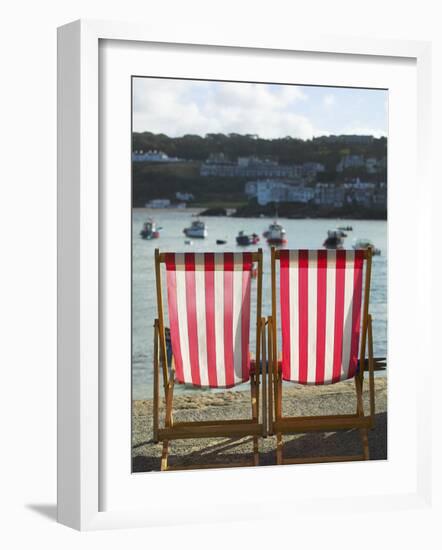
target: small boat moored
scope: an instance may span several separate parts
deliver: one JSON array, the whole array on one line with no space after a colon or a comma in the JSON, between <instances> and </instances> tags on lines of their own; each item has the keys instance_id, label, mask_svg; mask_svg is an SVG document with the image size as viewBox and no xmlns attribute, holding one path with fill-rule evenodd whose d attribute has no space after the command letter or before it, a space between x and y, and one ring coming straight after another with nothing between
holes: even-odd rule
<instances>
[{"instance_id":1,"label":"small boat moored","mask_svg":"<svg viewBox=\"0 0 442 550\"><path fill-rule=\"evenodd\" d=\"M187 237L198 238L206 238L208 234L204 221L196 220L191 222L191 226L184 229L183 232Z\"/></svg>"},{"instance_id":2,"label":"small boat moored","mask_svg":"<svg viewBox=\"0 0 442 550\"><path fill-rule=\"evenodd\" d=\"M286 232L282 225L281 225L275 220L262 235L267 239L267 243L272 245L283 245L287 243Z\"/></svg>"},{"instance_id":3,"label":"small boat moored","mask_svg":"<svg viewBox=\"0 0 442 550\"><path fill-rule=\"evenodd\" d=\"M244 231L240 231L236 237L236 241L237 245L242 246L247 246L257 244L260 240L258 234L254 233L250 235L245 234Z\"/></svg>"},{"instance_id":4,"label":"small boat moored","mask_svg":"<svg viewBox=\"0 0 442 550\"><path fill-rule=\"evenodd\" d=\"M327 249L342 249L344 244L344 238L346 235L342 230L338 229L332 230L327 230L327 237L323 243L323 247Z\"/></svg>"},{"instance_id":5,"label":"small boat moored","mask_svg":"<svg viewBox=\"0 0 442 550\"><path fill-rule=\"evenodd\" d=\"M361 239L356 239L353 244L353 249L362 249L367 250L365 249L371 248L373 256L374 255L379 255L381 254L381 250L375 247L371 240L364 238L359 238Z\"/></svg>"},{"instance_id":6,"label":"small boat moored","mask_svg":"<svg viewBox=\"0 0 442 550\"><path fill-rule=\"evenodd\" d=\"M155 221L153 219L149 218L146 222L144 222L142 230L140 231L140 235L143 239L148 240L152 239L159 238L160 235L159 230L161 228L157 228Z\"/></svg>"},{"instance_id":7,"label":"small boat moored","mask_svg":"<svg viewBox=\"0 0 442 550\"><path fill-rule=\"evenodd\" d=\"M222 245L227 243L227 241L223 239L217 239L216 242L217 245Z\"/></svg>"}]
</instances>

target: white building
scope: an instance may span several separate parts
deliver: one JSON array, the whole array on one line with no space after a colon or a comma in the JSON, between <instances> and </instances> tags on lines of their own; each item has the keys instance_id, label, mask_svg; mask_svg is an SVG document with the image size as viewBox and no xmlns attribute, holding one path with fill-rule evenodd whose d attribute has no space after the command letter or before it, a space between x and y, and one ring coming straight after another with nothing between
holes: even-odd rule
<instances>
[{"instance_id":1,"label":"white building","mask_svg":"<svg viewBox=\"0 0 442 550\"><path fill-rule=\"evenodd\" d=\"M373 174L373 173L377 173L379 169L379 165L377 159L375 158L367 158L365 162L365 164L367 172Z\"/></svg>"},{"instance_id":2,"label":"white building","mask_svg":"<svg viewBox=\"0 0 442 550\"><path fill-rule=\"evenodd\" d=\"M155 208L166 208L170 207L171 203L172 202L168 199L153 199L146 203L146 207Z\"/></svg>"},{"instance_id":3,"label":"white building","mask_svg":"<svg viewBox=\"0 0 442 550\"><path fill-rule=\"evenodd\" d=\"M251 159L250 157L238 157L238 162L237 160L238 166L244 167L249 166Z\"/></svg>"},{"instance_id":4,"label":"white building","mask_svg":"<svg viewBox=\"0 0 442 550\"><path fill-rule=\"evenodd\" d=\"M318 162L304 162L300 168L300 171L302 175L307 176L316 176L317 173L324 172L326 167L322 164Z\"/></svg>"},{"instance_id":5,"label":"white building","mask_svg":"<svg viewBox=\"0 0 442 550\"><path fill-rule=\"evenodd\" d=\"M287 200L291 202L295 202L306 203L315 198L315 191L313 187L299 186L289 186L289 189L287 191Z\"/></svg>"},{"instance_id":6,"label":"white building","mask_svg":"<svg viewBox=\"0 0 442 550\"><path fill-rule=\"evenodd\" d=\"M342 207L344 203L345 195L345 191L344 187L336 185L332 183L317 183L315 190L315 195L314 202L319 205L325 206Z\"/></svg>"},{"instance_id":7,"label":"white building","mask_svg":"<svg viewBox=\"0 0 442 550\"><path fill-rule=\"evenodd\" d=\"M257 182L255 181L250 181L245 184L244 191L245 195L250 198L255 197L256 197L257 193Z\"/></svg>"},{"instance_id":8,"label":"white building","mask_svg":"<svg viewBox=\"0 0 442 550\"><path fill-rule=\"evenodd\" d=\"M216 153L211 153L206 161L206 163L213 164L221 164L230 162L229 160L224 153L220 152Z\"/></svg>"},{"instance_id":9,"label":"white building","mask_svg":"<svg viewBox=\"0 0 442 550\"><path fill-rule=\"evenodd\" d=\"M313 199L315 195L314 189L310 187L305 187L302 185L294 185L278 180L269 179L265 180L260 180L246 183L245 192L248 197L256 197L259 205L264 206L273 202L299 202L306 203Z\"/></svg>"},{"instance_id":10,"label":"white building","mask_svg":"<svg viewBox=\"0 0 442 550\"><path fill-rule=\"evenodd\" d=\"M375 183L371 182L364 182L359 179L361 178L357 178L353 180L354 181L344 183L344 188L348 189L361 190L373 190L375 187Z\"/></svg>"},{"instance_id":11,"label":"white building","mask_svg":"<svg viewBox=\"0 0 442 550\"><path fill-rule=\"evenodd\" d=\"M165 153L161 151L154 150L150 150L146 152L142 150L138 151L134 151L132 154L132 161L137 162L177 162L181 160L176 157L170 157Z\"/></svg>"},{"instance_id":12,"label":"white building","mask_svg":"<svg viewBox=\"0 0 442 550\"><path fill-rule=\"evenodd\" d=\"M262 160L257 157L239 157L237 163L230 162L219 154L212 155L200 166L200 176L230 177L273 178L292 178L300 176L300 166L292 165L279 165L276 161L268 160Z\"/></svg>"},{"instance_id":13,"label":"white building","mask_svg":"<svg viewBox=\"0 0 442 550\"><path fill-rule=\"evenodd\" d=\"M176 192L176 195L175 195L178 200L186 202L193 200L194 200L194 196L192 193L182 192Z\"/></svg>"},{"instance_id":14,"label":"white building","mask_svg":"<svg viewBox=\"0 0 442 550\"><path fill-rule=\"evenodd\" d=\"M336 166L336 172L342 172L347 169L352 168L357 168L365 166L365 161L363 155L345 155Z\"/></svg>"},{"instance_id":15,"label":"white building","mask_svg":"<svg viewBox=\"0 0 442 550\"><path fill-rule=\"evenodd\" d=\"M282 202L286 201L288 185L280 181L268 179L269 180L261 180L257 182L257 203L263 206L269 203L274 202Z\"/></svg>"}]
</instances>

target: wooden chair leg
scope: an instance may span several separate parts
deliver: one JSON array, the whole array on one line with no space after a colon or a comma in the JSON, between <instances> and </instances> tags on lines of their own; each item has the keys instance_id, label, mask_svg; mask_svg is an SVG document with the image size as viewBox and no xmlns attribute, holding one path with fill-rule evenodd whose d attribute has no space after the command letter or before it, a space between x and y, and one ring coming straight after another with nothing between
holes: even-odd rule
<instances>
[{"instance_id":1,"label":"wooden chair leg","mask_svg":"<svg viewBox=\"0 0 442 550\"><path fill-rule=\"evenodd\" d=\"M253 460L254 466L259 466L259 443L258 438L257 436L253 436Z\"/></svg>"},{"instance_id":2,"label":"wooden chair leg","mask_svg":"<svg viewBox=\"0 0 442 550\"><path fill-rule=\"evenodd\" d=\"M362 383L361 376L357 375L355 377L355 383L357 402L357 414L360 416L364 416L363 398L363 394L362 390L363 388ZM368 430L365 428L359 430L363 449L363 454L364 460L369 460Z\"/></svg>"},{"instance_id":3,"label":"wooden chair leg","mask_svg":"<svg viewBox=\"0 0 442 550\"><path fill-rule=\"evenodd\" d=\"M282 434L277 432L276 437L276 459L277 465L282 465L283 463L283 445Z\"/></svg>"},{"instance_id":4,"label":"wooden chair leg","mask_svg":"<svg viewBox=\"0 0 442 550\"><path fill-rule=\"evenodd\" d=\"M278 373L277 380L275 386L276 390L275 405L275 416L278 421L282 416L282 378L281 373ZM276 433L276 454L277 464L279 465L283 464L283 441L281 433Z\"/></svg>"},{"instance_id":5,"label":"wooden chair leg","mask_svg":"<svg viewBox=\"0 0 442 550\"><path fill-rule=\"evenodd\" d=\"M164 440L163 443L162 455L161 460L161 471L167 471L168 469L168 458L169 444L168 440Z\"/></svg>"},{"instance_id":6,"label":"wooden chair leg","mask_svg":"<svg viewBox=\"0 0 442 550\"><path fill-rule=\"evenodd\" d=\"M171 427L173 424L172 412L173 406L173 395L174 383L173 377L166 388L166 401L165 424L166 427ZM168 470L168 462L169 444L169 440L164 440L163 445L161 461L161 471L165 471Z\"/></svg>"},{"instance_id":7,"label":"wooden chair leg","mask_svg":"<svg viewBox=\"0 0 442 550\"><path fill-rule=\"evenodd\" d=\"M266 407L267 393L266 395L267 387L266 383L267 381L267 374L265 364L266 359L265 325L264 319L261 319L261 325L262 343L261 360L262 366L261 370L262 398L262 415L263 437L267 437L267 431L266 427L267 423L267 412ZM258 436L253 436L253 463L255 466L259 466L259 453ZM255 388L255 395L259 396L259 364L256 365L257 379L257 384ZM255 399L256 405L256 412L255 412L258 423L259 421L259 408L258 410L259 403L258 399Z\"/></svg>"},{"instance_id":8,"label":"wooden chair leg","mask_svg":"<svg viewBox=\"0 0 442 550\"><path fill-rule=\"evenodd\" d=\"M267 423L268 419L267 414L267 353L266 328L266 322L264 318L261 321L262 330L261 328L261 332L262 336L261 361L262 366L261 369L261 382L262 394L261 403L262 415L263 437L267 437L268 433L267 428Z\"/></svg>"},{"instance_id":9,"label":"wooden chair leg","mask_svg":"<svg viewBox=\"0 0 442 550\"><path fill-rule=\"evenodd\" d=\"M253 420L258 421L258 412L257 389L256 380L255 376L251 376L251 398L252 416ZM253 461L255 466L259 466L259 444L257 436L253 436Z\"/></svg>"},{"instance_id":10,"label":"wooden chair leg","mask_svg":"<svg viewBox=\"0 0 442 550\"><path fill-rule=\"evenodd\" d=\"M363 452L364 460L369 460L369 454L368 433L368 429L364 428L360 430L361 440L362 440Z\"/></svg>"},{"instance_id":11,"label":"wooden chair leg","mask_svg":"<svg viewBox=\"0 0 442 550\"><path fill-rule=\"evenodd\" d=\"M257 409L256 388L256 380L254 376L252 376L250 380L251 394L251 400L252 416L253 420L257 420Z\"/></svg>"},{"instance_id":12,"label":"wooden chair leg","mask_svg":"<svg viewBox=\"0 0 442 550\"><path fill-rule=\"evenodd\" d=\"M278 390L279 376L277 366L275 366L274 373L273 381L274 399L273 398L274 404L274 417L275 419L279 419L278 412L278 397L279 393Z\"/></svg>"},{"instance_id":13,"label":"wooden chair leg","mask_svg":"<svg viewBox=\"0 0 442 550\"><path fill-rule=\"evenodd\" d=\"M172 427L173 425L173 398L174 386L173 379L169 384L167 388L166 395L166 402L165 423L166 427Z\"/></svg>"},{"instance_id":14,"label":"wooden chair leg","mask_svg":"<svg viewBox=\"0 0 442 550\"><path fill-rule=\"evenodd\" d=\"M158 341L159 337L158 326L158 321L156 318L154 325L154 378L153 391L154 389L153 398L153 439L154 443L158 443L159 415L159 352Z\"/></svg>"},{"instance_id":15,"label":"wooden chair leg","mask_svg":"<svg viewBox=\"0 0 442 550\"><path fill-rule=\"evenodd\" d=\"M374 383L373 360L373 347L372 324L372 320L371 315L368 315L368 323L367 328L368 336L369 378L369 397L370 401L369 408L370 408L371 428L373 428L374 424ZM369 461L368 429L364 429L361 434L362 438L364 459Z\"/></svg>"},{"instance_id":16,"label":"wooden chair leg","mask_svg":"<svg viewBox=\"0 0 442 550\"><path fill-rule=\"evenodd\" d=\"M273 435L273 404L274 398L273 387L274 373L273 350L273 332L272 317L268 317L268 353L269 357L268 370L268 412L268 435Z\"/></svg>"},{"instance_id":17,"label":"wooden chair leg","mask_svg":"<svg viewBox=\"0 0 442 550\"><path fill-rule=\"evenodd\" d=\"M370 314L368 317L368 345L369 367L369 403L371 422L371 429L375 428L374 427L375 417L375 398L374 375L373 338L372 329L372 318Z\"/></svg>"},{"instance_id":18,"label":"wooden chair leg","mask_svg":"<svg viewBox=\"0 0 442 550\"><path fill-rule=\"evenodd\" d=\"M359 416L364 416L363 405L362 383L359 374L354 377L355 384L357 403L356 411Z\"/></svg>"}]
</instances>

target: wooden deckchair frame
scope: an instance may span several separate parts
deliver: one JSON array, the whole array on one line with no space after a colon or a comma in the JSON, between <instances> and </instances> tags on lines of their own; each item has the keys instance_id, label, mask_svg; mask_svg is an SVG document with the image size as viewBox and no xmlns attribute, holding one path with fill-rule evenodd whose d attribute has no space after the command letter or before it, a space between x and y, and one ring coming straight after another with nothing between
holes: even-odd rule
<instances>
[{"instance_id":1,"label":"wooden deckchair frame","mask_svg":"<svg viewBox=\"0 0 442 550\"><path fill-rule=\"evenodd\" d=\"M370 248L364 251L365 271L365 280L362 313L362 322L359 358L359 369L354 378L356 394L356 414L291 417L284 417L282 413L282 370L279 365L277 346L277 328L276 263L280 258L280 251L272 247L271 252L271 274L272 314L268 319L268 344L270 361L269 368L268 401L269 405L268 414L269 435L276 434L276 452L277 464L286 464L320 462L331 462L369 459L368 430L374 428L375 409L373 339L372 330L372 319L369 313L369 301L372 260L372 252ZM360 434L362 446L362 454L345 456L329 456L298 458L283 458L283 434L305 433L316 431L332 431L358 429ZM363 396L364 373L367 361L369 376L369 415L364 415ZM368 361L364 358L368 347Z\"/></svg>"},{"instance_id":2,"label":"wooden deckchair frame","mask_svg":"<svg viewBox=\"0 0 442 550\"><path fill-rule=\"evenodd\" d=\"M153 364L154 372L153 407L153 439L155 443L163 442L161 465L161 471L171 470L188 469L188 466L170 466L168 462L169 450L169 444L171 440L191 438L215 438L219 437L237 439L249 436L253 437L253 459L249 461L236 461L232 463L218 464L207 464L199 466L193 465L189 468L211 468L247 466L259 466L259 437L266 436L267 412L266 406L267 396L266 384L267 378L265 328L265 320L261 318L262 306L262 284L263 262L262 249L251 253L252 261L257 263L257 288L256 349L255 368L250 377L252 419L244 419L183 422L175 422L173 418L173 398L175 369L173 359L169 369L166 344L161 276L161 264L165 262L165 255L155 248L155 267L158 317L154 322L154 359ZM159 415L160 391L160 369L162 370L165 401L165 414L164 427L160 428ZM259 421L259 394L261 354L261 348L264 354L262 364L262 422Z\"/></svg>"}]
</instances>

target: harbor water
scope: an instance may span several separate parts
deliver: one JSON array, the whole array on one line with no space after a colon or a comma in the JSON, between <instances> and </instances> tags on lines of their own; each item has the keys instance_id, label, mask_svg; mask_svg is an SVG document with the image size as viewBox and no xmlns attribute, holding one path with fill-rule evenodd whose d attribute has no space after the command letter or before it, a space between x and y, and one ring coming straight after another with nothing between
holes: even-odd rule
<instances>
[{"instance_id":1,"label":"harbor water","mask_svg":"<svg viewBox=\"0 0 442 550\"><path fill-rule=\"evenodd\" d=\"M270 249L262 235L272 221L268 218L247 218L215 217L200 218L206 222L208 237L204 239L191 239L192 244L184 244L188 239L183 233L183 229L191 224L197 211L189 209L168 209L162 210L134 209L132 219L132 371L133 399L148 399L152 397L153 369L152 365L153 349L153 322L157 314L154 263L154 251L157 247L164 252L219 252L252 251L261 246L264 255L263 274L263 315L269 315L271 310L270 275ZM369 238L382 253L378 256L374 256L373 261L370 303L370 310L373 320L375 357L386 356L387 352L387 221L321 219L279 219L287 232L288 248L298 248L321 249L328 230L340 226L352 226L354 230L348 232L344 244L345 248L350 248L354 240L360 238ZM138 235L148 217L153 217L160 229L160 239L144 240ZM235 237L241 229L247 234L256 233L262 238L259 244L245 248L236 245ZM176 392L193 390L177 385ZM254 348L255 338L251 332L251 352ZM216 239L225 240L226 244L216 245Z\"/></svg>"}]
</instances>

